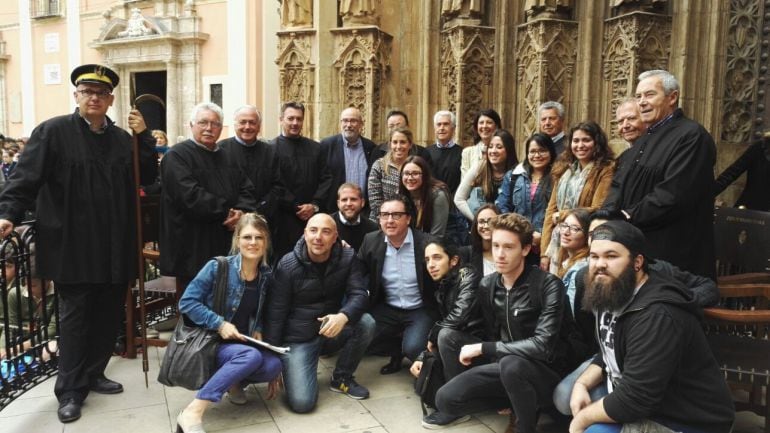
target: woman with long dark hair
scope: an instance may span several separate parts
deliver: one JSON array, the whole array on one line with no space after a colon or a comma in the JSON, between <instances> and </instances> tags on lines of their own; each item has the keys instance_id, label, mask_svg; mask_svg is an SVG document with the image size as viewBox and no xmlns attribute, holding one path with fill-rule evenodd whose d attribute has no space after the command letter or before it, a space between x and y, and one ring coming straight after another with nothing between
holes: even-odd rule
<instances>
[{"instance_id":1,"label":"woman with long dark hair","mask_svg":"<svg viewBox=\"0 0 770 433\"><path fill-rule=\"evenodd\" d=\"M454 203L460 211L468 220L472 220L478 208L482 205L488 203L494 203L500 191L506 173L518 164L518 160L515 148L515 140L509 132L503 129L497 129L490 140L485 160L481 163L476 165L465 174L454 196Z\"/></svg>"},{"instance_id":2,"label":"woman with long dark hair","mask_svg":"<svg viewBox=\"0 0 770 433\"><path fill-rule=\"evenodd\" d=\"M478 209L472 223L470 234L471 245L467 246L461 248L462 255L467 263L474 267L477 273L482 276L485 276L495 272L494 259L492 255L491 238L491 227L490 223L492 219L500 215L500 210L492 203L484 205Z\"/></svg>"},{"instance_id":3,"label":"woman with long dark hair","mask_svg":"<svg viewBox=\"0 0 770 433\"><path fill-rule=\"evenodd\" d=\"M573 126L568 135L568 144L552 170L553 189L545 216L541 246L541 269L555 272L559 253L559 240L558 229L554 229L559 220L560 212L578 207L585 208L590 212L600 208L607 195L615 169L614 154L608 143L607 136L598 124L592 121L586 121Z\"/></svg>"},{"instance_id":4,"label":"woman with long dark hair","mask_svg":"<svg viewBox=\"0 0 770 433\"><path fill-rule=\"evenodd\" d=\"M412 223L414 228L440 238L445 234L450 207L449 197L446 184L432 177L430 167L422 157L416 156L409 156L403 165L401 171L401 180L399 188L400 194L409 198L414 215L412 215Z\"/></svg>"},{"instance_id":5,"label":"woman with long dark hair","mask_svg":"<svg viewBox=\"0 0 770 433\"><path fill-rule=\"evenodd\" d=\"M535 133L526 140L526 158L520 165L506 173L500 192L495 203L502 213L515 212L529 219L534 228L533 241L533 250L530 254L540 254L539 249L546 209L552 192L551 169L556 158L556 152L553 142L550 137L542 133Z\"/></svg>"}]
</instances>

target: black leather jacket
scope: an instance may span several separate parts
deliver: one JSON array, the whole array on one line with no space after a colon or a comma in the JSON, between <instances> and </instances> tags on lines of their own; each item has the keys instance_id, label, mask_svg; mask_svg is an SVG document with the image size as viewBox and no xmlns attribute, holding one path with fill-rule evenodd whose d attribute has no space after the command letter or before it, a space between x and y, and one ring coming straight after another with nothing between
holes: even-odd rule
<instances>
[{"instance_id":1,"label":"black leather jacket","mask_svg":"<svg viewBox=\"0 0 770 433\"><path fill-rule=\"evenodd\" d=\"M478 307L477 289L480 275L470 266L462 266L457 269L452 269L448 275L437 283L434 293L441 318L433 327L429 335L429 339L432 343L437 344L438 333L443 327L479 335L483 327Z\"/></svg>"},{"instance_id":2,"label":"black leather jacket","mask_svg":"<svg viewBox=\"0 0 770 433\"><path fill-rule=\"evenodd\" d=\"M488 357L499 358L512 354L545 362L558 372L567 373L577 360L568 359L568 334L574 330L574 323L565 293L565 289L560 279L535 267L526 267L510 291L502 285L501 275L497 273L490 274L482 279L479 286L479 302L485 325L486 340L482 345L482 353ZM533 300L532 295L539 295L539 299Z\"/></svg>"}]
</instances>

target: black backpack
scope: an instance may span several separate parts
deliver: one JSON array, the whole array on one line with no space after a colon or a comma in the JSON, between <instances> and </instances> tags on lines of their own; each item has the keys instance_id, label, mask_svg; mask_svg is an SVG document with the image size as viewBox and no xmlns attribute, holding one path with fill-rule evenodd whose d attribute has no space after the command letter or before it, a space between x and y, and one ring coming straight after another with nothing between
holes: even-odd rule
<instances>
[{"instance_id":1,"label":"black backpack","mask_svg":"<svg viewBox=\"0 0 770 433\"><path fill-rule=\"evenodd\" d=\"M415 392L420 398L423 415L427 415L427 407L436 408L435 399L437 392L445 383L445 379L441 360L437 353L424 351L422 355L423 359L423 364L419 375L415 382Z\"/></svg>"}]
</instances>

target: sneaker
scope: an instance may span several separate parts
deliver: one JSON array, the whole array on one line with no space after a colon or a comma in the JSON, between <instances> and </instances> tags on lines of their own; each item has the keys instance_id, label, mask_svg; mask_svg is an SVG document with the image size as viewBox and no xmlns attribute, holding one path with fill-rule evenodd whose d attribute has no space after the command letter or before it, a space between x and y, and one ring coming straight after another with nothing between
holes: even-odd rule
<instances>
[{"instance_id":1,"label":"sneaker","mask_svg":"<svg viewBox=\"0 0 770 433\"><path fill-rule=\"evenodd\" d=\"M235 386L231 387L228 391L227 395L229 400L232 404L239 405L245 405L248 401L246 396L242 388L241 389L239 384Z\"/></svg>"},{"instance_id":2,"label":"sneaker","mask_svg":"<svg viewBox=\"0 0 770 433\"><path fill-rule=\"evenodd\" d=\"M330 390L336 392L345 394L351 398L359 400L369 398L369 393L368 389L357 383L353 377L336 379L333 376L330 382Z\"/></svg>"},{"instance_id":3,"label":"sneaker","mask_svg":"<svg viewBox=\"0 0 770 433\"><path fill-rule=\"evenodd\" d=\"M441 429L471 420L469 415L459 416L455 416L436 411L424 417L422 421L422 427L428 429Z\"/></svg>"}]
</instances>

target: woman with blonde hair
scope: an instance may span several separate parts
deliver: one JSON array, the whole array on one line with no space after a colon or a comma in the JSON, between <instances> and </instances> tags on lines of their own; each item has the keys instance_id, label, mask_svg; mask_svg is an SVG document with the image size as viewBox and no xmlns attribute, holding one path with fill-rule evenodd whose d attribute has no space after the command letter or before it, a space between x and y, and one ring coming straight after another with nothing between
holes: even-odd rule
<instances>
[{"instance_id":1,"label":"woman with blonde hair","mask_svg":"<svg viewBox=\"0 0 770 433\"><path fill-rule=\"evenodd\" d=\"M406 127L396 127L389 133L389 150L384 156L373 163L369 175L367 187L370 209L369 218L379 225L379 208L383 202L398 195L401 181L401 170L413 147L413 133Z\"/></svg>"},{"instance_id":2,"label":"woman with blonde hair","mask_svg":"<svg viewBox=\"0 0 770 433\"><path fill-rule=\"evenodd\" d=\"M277 393L281 364L279 357L268 350L245 344L245 336L261 339L263 305L268 287L274 284L273 272L267 263L267 258L270 247L270 231L264 217L255 213L248 213L241 217L234 230L231 255L227 257L228 272L225 314L224 318L213 311L214 295L218 265L217 260L210 260L189 284L179 302L179 309L184 319L204 328L217 331L222 340L217 348L215 372L197 393L195 399L180 412L177 418L177 432L191 432L202 433L202 417L210 402L218 402L227 391L231 403L243 406L247 401L243 388L244 384L269 382L268 398L274 398Z\"/></svg>"}]
</instances>

